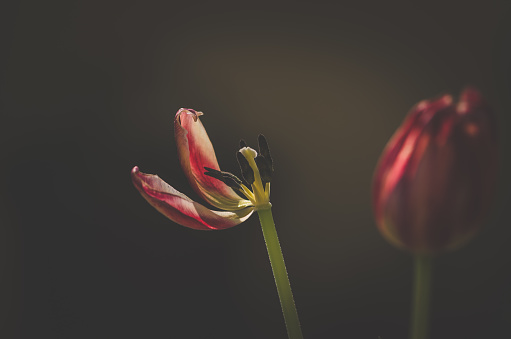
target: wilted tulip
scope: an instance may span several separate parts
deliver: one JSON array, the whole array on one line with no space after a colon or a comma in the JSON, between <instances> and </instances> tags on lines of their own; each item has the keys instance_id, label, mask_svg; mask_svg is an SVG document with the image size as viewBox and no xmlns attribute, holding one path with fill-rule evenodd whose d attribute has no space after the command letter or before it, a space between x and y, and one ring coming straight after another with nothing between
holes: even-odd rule
<instances>
[{"instance_id":1,"label":"wilted tulip","mask_svg":"<svg viewBox=\"0 0 511 339\"><path fill-rule=\"evenodd\" d=\"M237 156L245 179L252 191L238 178L234 175L220 170L213 147L205 130L199 118L204 113L182 108L177 113L174 120L175 137L177 144L181 165L193 189L209 204L224 211L211 210L192 200L165 182L156 175L142 173L136 165L132 170L132 178L134 185L148 202L159 211L174 222L190 228L201 230L218 230L235 226L244 221L257 209L269 208L270 183L272 171L272 161L266 139L260 134L259 143L260 154L243 144Z\"/></svg>"},{"instance_id":2,"label":"wilted tulip","mask_svg":"<svg viewBox=\"0 0 511 339\"><path fill-rule=\"evenodd\" d=\"M486 213L494 190L497 165L497 150L496 129L493 114L479 92L471 87L461 93L459 102L454 103L452 96L446 95L434 100L426 100L419 103L412 109L403 123L385 147L375 172L372 193L374 214L380 231L392 244L416 253L430 254L454 248L464 243L477 232Z\"/></svg>"},{"instance_id":3,"label":"wilted tulip","mask_svg":"<svg viewBox=\"0 0 511 339\"><path fill-rule=\"evenodd\" d=\"M192 187L206 202L222 211L212 210L194 201L165 182L156 175L142 173L136 165L131 172L133 184L145 199L160 212L174 222L193 229L202 230L218 230L233 227L248 219L254 211L258 212L275 280L288 333L290 339L303 339L298 317L271 211L270 194L270 183L273 171L273 163L267 142L263 134L258 137L259 153L247 146L244 141L240 141L240 150L236 154L241 171L243 181L231 173L220 170L213 147L199 117L204 113L182 108L177 113L174 119L174 130L181 165Z\"/></svg>"}]
</instances>

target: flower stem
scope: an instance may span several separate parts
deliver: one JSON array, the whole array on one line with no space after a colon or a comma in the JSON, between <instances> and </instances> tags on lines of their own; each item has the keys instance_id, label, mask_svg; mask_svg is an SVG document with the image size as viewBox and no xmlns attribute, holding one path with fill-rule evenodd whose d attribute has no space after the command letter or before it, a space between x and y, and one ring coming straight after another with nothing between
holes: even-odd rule
<instances>
[{"instance_id":1,"label":"flower stem","mask_svg":"<svg viewBox=\"0 0 511 339\"><path fill-rule=\"evenodd\" d=\"M258 210L259 217L274 277L279 297L284 318L289 339L303 339L298 316L291 289L281 249L272 215L271 208Z\"/></svg>"},{"instance_id":2,"label":"flower stem","mask_svg":"<svg viewBox=\"0 0 511 339\"><path fill-rule=\"evenodd\" d=\"M431 288L432 266L432 257L425 255L416 254L414 260L414 268L415 272L413 297L410 336L411 339L428 339L429 308Z\"/></svg>"}]
</instances>

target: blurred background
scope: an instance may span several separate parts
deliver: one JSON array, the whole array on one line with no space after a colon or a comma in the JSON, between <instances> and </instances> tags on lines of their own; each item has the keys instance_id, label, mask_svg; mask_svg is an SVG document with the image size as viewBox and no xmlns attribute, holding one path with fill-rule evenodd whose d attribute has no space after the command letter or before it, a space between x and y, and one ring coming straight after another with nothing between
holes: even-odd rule
<instances>
[{"instance_id":1,"label":"blurred background","mask_svg":"<svg viewBox=\"0 0 511 339\"><path fill-rule=\"evenodd\" d=\"M155 173L192 199L198 199L186 181L178 162L172 124L174 114L182 106L206 112L202 118L223 170L239 173L235 155L241 137L254 147L260 132L268 138L277 171L271 189L274 214L305 338L407 338L412 276L412 257L388 244L376 230L369 201L372 173L385 144L415 102L447 92L456 94L469 83L481 89L498 116L502 155L497 198L483 230L471 243L458 251L441 256L435 261L431 338L508 338L511 322L511 230L508 217L511 194L510 172L511 8L508 1L430 1L419 4L403 1L314 3L298 2L167 2L55 1L8 1L1 5L0 123L0 338L286 338L286 332L257 216L232 229L215 232L196 231L176 225L154 210L131 185L130 169L137 164L144 172Z\"/></svg>"}]
</instances>

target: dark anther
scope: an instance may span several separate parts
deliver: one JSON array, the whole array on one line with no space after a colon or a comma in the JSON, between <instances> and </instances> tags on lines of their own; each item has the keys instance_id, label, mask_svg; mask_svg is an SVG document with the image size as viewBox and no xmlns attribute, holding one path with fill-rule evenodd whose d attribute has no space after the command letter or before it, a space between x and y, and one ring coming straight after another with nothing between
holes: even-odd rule
<instances>
[{"instance_id":1,"label":"dark anther","mask_svg":"<svg viewBox=\"0 0 511 339\"><path fill-rule=\"evenodd\" d=\"M273 172L270 164L264 156L258 155L255 159L256 164L259 170L260 176L263 183L263 187L264 187L266 183L271 182L271 180Z\"/></svg>"},{"instance_id":2,"label":"dark anther","mask_svg":"<svg viewBox=\"0 0 511 339\"><path fill-rule=\"evenodd\" d=\"M206 167L203 168L207 171L204 174L214 178L223 182L230 187L235 189L242 190L241 187L242 181L233 174L232 173L220 171Z\"/></svg>"},{"instance_id":3,"label":"dark anther","mask_svg":"<svg viewBox=\"0 0 511 339\"><path fill-rule=\"evenodd\" d=\"M239 145L240 145L240 149L246 147L247 147L247 146L246 142L242 139L241 138Z\"/></svg>"},{"instance_id":4,"label":"dark anther","mask_svg":"<svg viewBox=\"0 0 511 339\"><path fill-rule=\"evenodd\" d=\"M236 153L237 158L241 171L242 175L244 179L249 185L249 186L253 184L255 180L254 173L248 162L248 160L239 152Z\"/></svg>"},{"instance_id":5,"label":"dark anther","mask_svg":"<svg viewBox=\"0 0 511 339\"><path fill-rule=\"evenodd\" d=\"M266 160L271 171L272 174L274 170L273 167L273 163L268 145L268 144L264 135L260 134L258 137L259 152Z\"/></svg>"}]
</instances>

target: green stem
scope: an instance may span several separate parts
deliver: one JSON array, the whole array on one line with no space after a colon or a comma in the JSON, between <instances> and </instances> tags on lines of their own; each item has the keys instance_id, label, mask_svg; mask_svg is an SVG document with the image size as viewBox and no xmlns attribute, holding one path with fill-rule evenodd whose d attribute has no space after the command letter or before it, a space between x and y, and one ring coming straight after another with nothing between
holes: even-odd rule
<instances>
[{"instance_id":1,"label":"green stem","mask_svg":"<svg viewBox=\"0 0 511 339\"><path fill-rule=\"evenodd\" d=\"M289 339L303 339L298 316L291 289L282 253L274 223L272 213L270 208L266 209L258 210L259 217L273 273L279 297L284 318Z\"/></svg>"},{"instance_id":2,"label":"green stem","mask_svg":"<svg viewBox=\"0 0 511 339\"><path fill-rule=\"evenodd\" d=\"M413 299L412 310L412 314L410 334L411 339L428 339L429 310L431 289L432 265L432 258L429 256L416 254L414 260L414 270L415 270Z\"/></svg>"}]
</instances>

